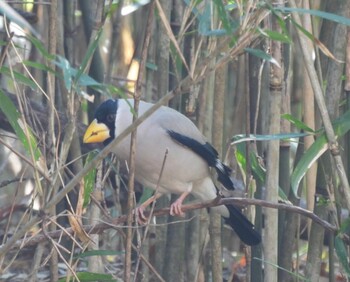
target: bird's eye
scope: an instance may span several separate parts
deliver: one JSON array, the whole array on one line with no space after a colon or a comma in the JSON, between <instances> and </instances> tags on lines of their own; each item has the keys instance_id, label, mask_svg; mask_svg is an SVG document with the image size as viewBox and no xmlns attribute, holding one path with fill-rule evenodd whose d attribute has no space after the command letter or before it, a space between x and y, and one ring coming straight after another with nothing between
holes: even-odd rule
<instances>
[{"instance_id":1,"label":"bird's eye","mask_svg":"<svg viewBox=\"0 0 350 282\"><path fill-rule=\"evenodd\" d=\"M109 114L108 116L107 114L106 120L107 118L107 122L114 123L115 119L115 115L113 114Z\"/></svg>"}]
</instances>

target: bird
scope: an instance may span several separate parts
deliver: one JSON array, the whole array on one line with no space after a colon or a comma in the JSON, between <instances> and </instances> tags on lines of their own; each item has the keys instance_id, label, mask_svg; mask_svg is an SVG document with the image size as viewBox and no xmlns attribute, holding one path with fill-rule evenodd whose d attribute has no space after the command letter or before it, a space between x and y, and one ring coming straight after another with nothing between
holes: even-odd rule
<instances>
[{"instance_id":1,"label":"bird","mask_svg":"<svg viewBox=\"0 0 350 282\"><path fill-rule=\"evenodd\" d=\"M216 199L218 195L218 190L213 181L210 169L214 168L217 174L218 180L226 189L233 190L235 187L230 177L231 169L222 162L216 149L210 144L191 120L181 113L167 106L161 106L137 127L135 165L135 179L144 186L156 190L155 194L141 205L138 211L143 217L143 210L151 203L162 195L171 193L181 195L170 205L170 215L183 216L182 203L189 194L202 201L207 201ZM102 143L107 145L120 135L126 128L132 124L134 99L108 99L100 104L95 112L94 118L86 130L83 139L83 143ZM231 227L245 244L251 246L259 244L261 240L261 236L254 226L237 207L230 205L211 207L222 216L225 223ZM131 137L130 134L113 147L112 151L120 162L129 162ZM139 115L143 114L155 104L139 101ZM166 157L164 162L165 153Z\"/></svg>"}]
</instances>

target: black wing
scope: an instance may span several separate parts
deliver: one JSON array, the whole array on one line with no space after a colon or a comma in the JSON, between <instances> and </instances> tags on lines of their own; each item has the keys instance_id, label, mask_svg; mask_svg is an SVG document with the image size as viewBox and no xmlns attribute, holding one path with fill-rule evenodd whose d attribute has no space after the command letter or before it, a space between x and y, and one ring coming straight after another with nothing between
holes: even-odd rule
<instances>
[{"instance_id":1,"label":"black wing","mask_svg":"<svg viewBox=\"0 0 350 282\"><path fill-rule=\"evenodd\" d=\"M210 167L214 167L218 175L218 181L224 185L228 189L233 190L235 189L233 183L230 178L231 170L229 167L222 163L218 157L218 153L214 147L209 143L207 142L203 144L192 138L188 137L176 132L171 130L167 130L167 132L172 139L184 146L190 149L206 161Z\"/></svg>"}]
</instances>

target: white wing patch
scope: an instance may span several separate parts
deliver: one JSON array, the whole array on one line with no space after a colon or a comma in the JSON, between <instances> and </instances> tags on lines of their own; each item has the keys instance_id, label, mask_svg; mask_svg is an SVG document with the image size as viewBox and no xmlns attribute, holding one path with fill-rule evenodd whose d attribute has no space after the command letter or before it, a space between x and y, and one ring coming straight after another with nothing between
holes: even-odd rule
<instances>
[{"instance_id":1,"label":"white wing patch","mask_svg":"<svg viewBox=\"0 0 350 282\"><path fill-rule=\"evenodd\" d=\"M225 169L223 163L218 159L216 159L215 167L223 173L225 173Z\"/></svg>"}]
</instances>

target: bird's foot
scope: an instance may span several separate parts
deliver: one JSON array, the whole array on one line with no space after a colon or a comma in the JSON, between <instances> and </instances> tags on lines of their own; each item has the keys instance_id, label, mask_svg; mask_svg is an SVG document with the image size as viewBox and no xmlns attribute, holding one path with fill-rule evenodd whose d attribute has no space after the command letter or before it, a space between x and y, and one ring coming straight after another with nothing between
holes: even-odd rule
<instances>
[{"instance_id":1,"label":"bird's foot","mask_svg":"<svg viewBox=\"0 0 350 282\"><path fill-rule=\"evenodd\" d=\"M137 222L141 225L143 225L147 223L148 219L149 218L144 215L144 213L145 207L141 205L141 206L138 207L134 209L134 213L136 217Z\"/></svg>"},{"instance_id":2,"label":"bird's foot","mask_svg":"<svg viewBox=\"0 0 350 282\"><path fill-rule=\"evenodd\" d=\"M170 215L173 216L185 217L185 213L182 210L182 201L180 201L179 199L177 200L173 203L171 204L170 209Z\"/></svg>"}]
</instances>

